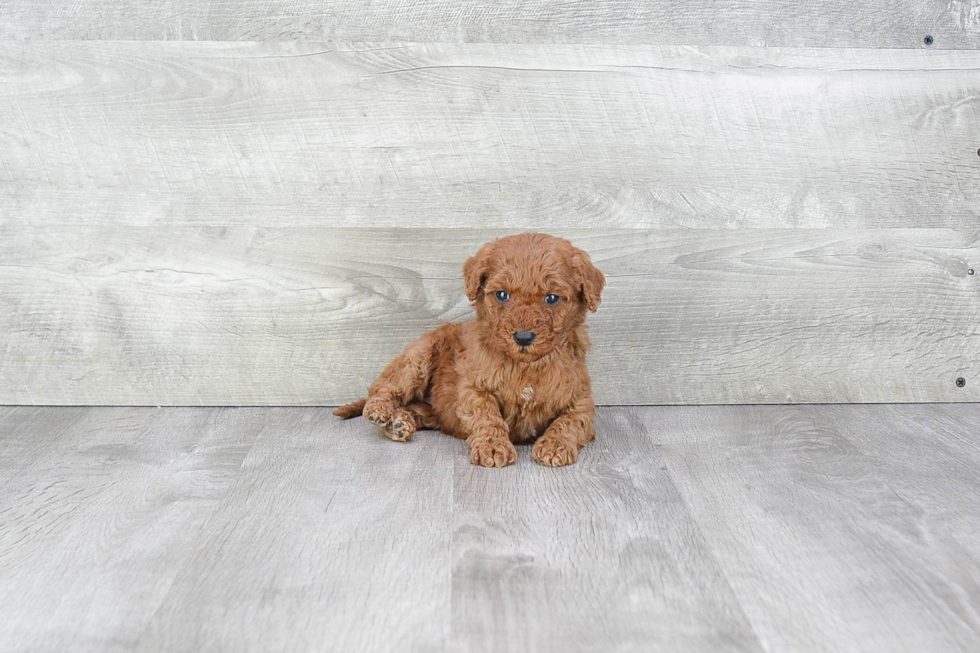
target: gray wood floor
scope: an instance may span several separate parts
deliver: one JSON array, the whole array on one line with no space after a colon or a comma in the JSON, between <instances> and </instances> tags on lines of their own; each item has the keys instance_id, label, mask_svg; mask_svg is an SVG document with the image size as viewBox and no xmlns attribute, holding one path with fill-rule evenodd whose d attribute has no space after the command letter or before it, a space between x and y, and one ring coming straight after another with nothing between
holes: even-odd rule
<instances>
[{"instance_id":1,"label":"gray wood floor","mask_svg":"<svg viewBox=\"0 0 980 653\"><path fill-rule=\"evenodd\" d=\"M645 407L599 409L597 439L571 468L553 470L532 463L524 447L517 465L500 471L472 467L462 442L426 431L408 445L387 441L362 420L339 422L324 408L0 408L0 651L172 650L493 651L974 651L980 631L980 404L920 405Z\"/></svg>"}]
</instances>

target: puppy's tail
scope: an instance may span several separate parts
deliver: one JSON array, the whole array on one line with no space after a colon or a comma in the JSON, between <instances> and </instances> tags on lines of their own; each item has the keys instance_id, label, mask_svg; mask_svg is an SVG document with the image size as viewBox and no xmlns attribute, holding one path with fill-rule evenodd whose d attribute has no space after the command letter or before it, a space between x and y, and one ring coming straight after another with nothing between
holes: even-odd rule
<instances>
[{"instance_id":1,"label":"puppy's tail","mask_svg":"<svg viewBox=\"0 0 980 653\"><path fill-rule=\"evenodd\" d=\"M333 411L333 414L343 419L347 419L361 415L367 400L366 397L353 402L339 407Z\"/></svg>"}]
</instances>

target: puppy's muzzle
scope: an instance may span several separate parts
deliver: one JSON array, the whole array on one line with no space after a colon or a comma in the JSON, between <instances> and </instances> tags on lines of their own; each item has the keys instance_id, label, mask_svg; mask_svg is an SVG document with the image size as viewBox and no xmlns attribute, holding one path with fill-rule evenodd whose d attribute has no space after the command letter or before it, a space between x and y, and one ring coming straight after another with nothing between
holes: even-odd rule
<instances>
[{"instance_id":1,"label":"puppy's muzzle","mask_svg":"<svg viewBox=\"0 0 980 653\"><path fill-rule=\"evenodd\" d=\"M526 331L518 331L513 334L514 341L522 347L531 345L537 336L534 332Z\"/></svg>"}]
</instances>

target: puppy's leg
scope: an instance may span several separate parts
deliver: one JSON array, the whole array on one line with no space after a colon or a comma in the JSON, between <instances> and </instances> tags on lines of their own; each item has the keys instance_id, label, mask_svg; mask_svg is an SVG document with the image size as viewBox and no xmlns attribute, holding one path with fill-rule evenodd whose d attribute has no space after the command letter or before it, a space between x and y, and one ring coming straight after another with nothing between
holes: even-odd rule
<instances>
[{"instance_id":1,"label":"puppy's leg","mask_svg":"<svg viewBox=\"0 0 980 653\"><path fill-rule=\"evenodd\" d=\"M536 461L548 466L562 466L576 463L579 448L595 438L594 421L595 408L591 391L588 390L567 410L559 415L536 441L532 449L531 458Z\"/></svg>"},{"instance_id":2,"label":"puppy's leg","mask_svg":"<svg viewBox=\"0 0 980 653\"><path fill-rule=\"evenodd\" d=\"M382 427L384 435L390 439L397 441L404 442L410 441L414 435L416 430L415 415L405 408L401 407L396 409L393 414L390 423L386 424Z\"/></svg>"},{"instance_id":3,"label":"puppy's leg","mask_svg":"<svg viewBox=\"0 0 980 653\"><path fill-rule=\"evenodd\" d=\"M471 448L471 463L487 467L502 467L516 463L517 457L516 447L510 442L508 429L494 397L487 392L479 390L469 383L460 385L457 408L457 413L468 434L466 441Z\"/></svg>"},{"instance_id":4,"label":"puppy's leg","mask_svg":"<svg viewBox=\"0 0 980 653\"><path fill-rule=\"evenodd\" d=\"M391 439L397 441L410 441L417 430L428 428L438 428L439 424L434 409L429 404L422 402L413 402L394 411L391 422L383 427L384 434Z\"/></svg>"},{"instance_id":5,"label":"puppy's leg","mask_svg":"<svg viewBox=\"0 0 980 653\"><path fill-rule=\"evenodd\" d=\"M433 406L425 402L418 401L407 404L404 408L411 414L415 421L415 425L416 429L439 429L440 427L438 416Z\"/></svg>"},{"instance_id":6,"label":"puppy's leg","mask_svg":"<svg viewBox=\"0 0 980 653\"><path fill-rule=\"evenodd\" d=\"M437 332L429 332L408 345L403 353L395 359L370 386L368 392L369 396L363 408L363 416L373 423L384 428L393 425L398 409L411 402L421 400L424 396L437 362L435 351ZM402 415L406 424L414 421L410 415ZM393 439L411 439L411 434L402 437Z\"/></svg>"}]
</instances>

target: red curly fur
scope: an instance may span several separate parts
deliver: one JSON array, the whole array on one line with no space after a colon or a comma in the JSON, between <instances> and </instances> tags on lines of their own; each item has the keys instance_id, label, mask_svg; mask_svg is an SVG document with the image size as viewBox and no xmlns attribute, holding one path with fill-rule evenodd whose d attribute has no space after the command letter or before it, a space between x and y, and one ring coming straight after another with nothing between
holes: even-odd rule
<instances>
[{"instance_id":1,"label":"red curly fur","mask_svg":"<svg viewBox=\"0 0 980 653\"><path fill-rule=\"evenodd\" d=\"M583 251L572 246L569 241L544 234L526 233L489 242L463 264L465 290L476 311L475 321L445 324L413 341L368 388L369 397L335 409L334 414L346 419L361 414L380 427L391 440L409 441L417 429L434 428L467 441L471 449L471 463L498 468L517 462L515 443L534 441L531 457L544 465L559 466L575 463L579 449L594 438L594 403L585 355L590 346L585 323L586 310L596 311L606 279ZM520 346L513 335L519 331L532 331L536 336L529 346ZM551 307L543 299L551 293L561 298ZM509 299L498 302L497 291L507 291Z\"/></svg>"}]
</instances>

